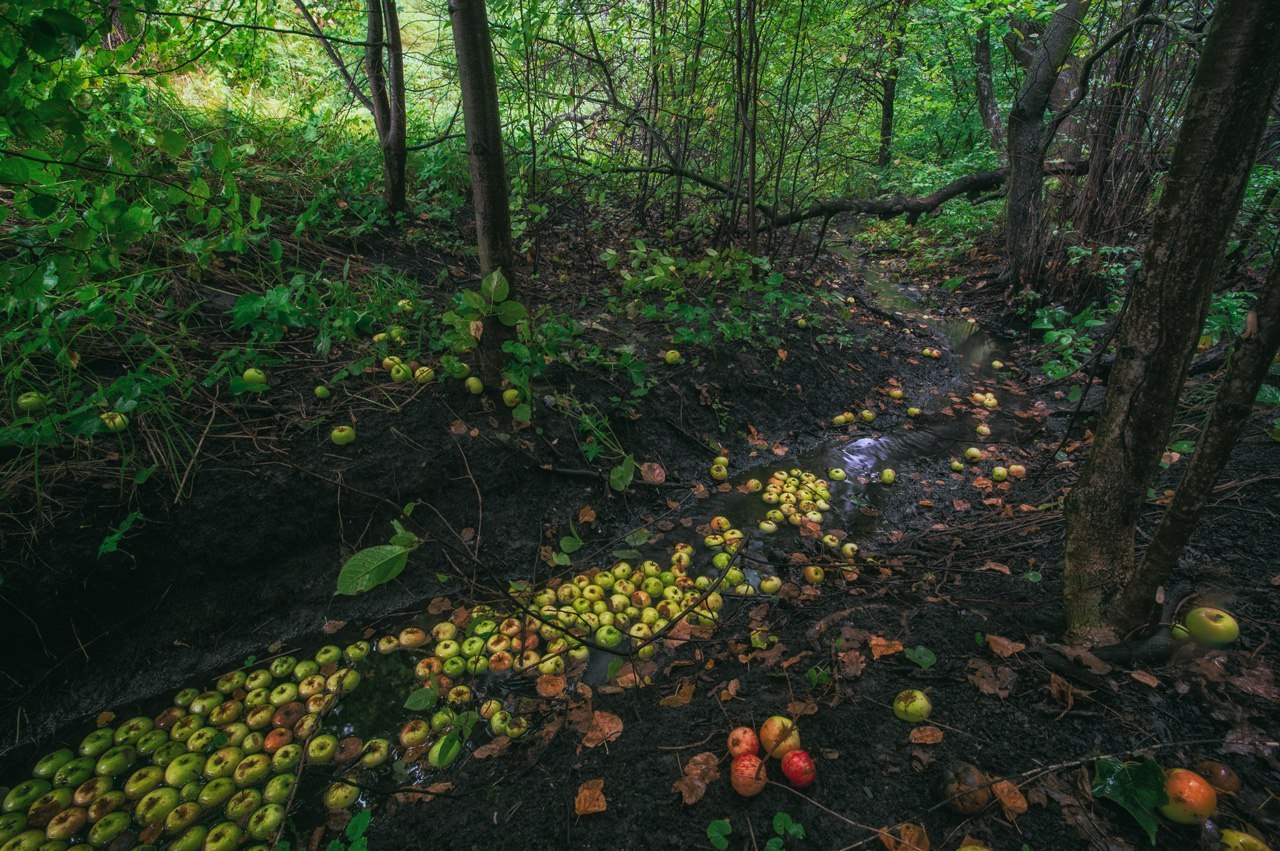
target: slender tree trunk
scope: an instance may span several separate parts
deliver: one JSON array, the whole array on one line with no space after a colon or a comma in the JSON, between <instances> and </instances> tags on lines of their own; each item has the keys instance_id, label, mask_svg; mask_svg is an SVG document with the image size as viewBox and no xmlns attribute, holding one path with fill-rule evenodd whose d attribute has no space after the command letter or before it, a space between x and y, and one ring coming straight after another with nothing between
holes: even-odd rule
<instances>
[{"instance_id":1,"label":"slender tree trunk","mask_svg":"<svg viewBox=\"0 0 1280 851\"><path fill-rule=\"evenodd\" d=\"M1280 79L1280 5L1271 0L1223 0L1217 7L1190 90L1174 156L1154 217L1139 279L1135 282L1117 340L1117 355L1087 465L1066 501L1067 533L1064 568L1068 632L1073 638L1090 641L1113 636L1106 609L1109 594L1121 590L1133 579L1135 530L1139 512L1167 439L1190 358L1200 334L1211 290L1221 266L1225 241L1240 205L1270 104Z\"/></svg>"},{"instance_id":2,"label":"slender tree trunk","mask_svg":"<svg viewBox=\"0 0 1280 851\"><path fill-rule=\"evenodd\" d=\"M496 78L485 4L484 0L450 0L451 21L459 72L480 268L483 275L500 272L510 284L510 298L517 298L513 276L514 254ZM502 364L501 344L512 335L509 329L490 317L485 323L479 350L481 376L490 387L496 387Z\"/></svg>"},{"instance_id":3,"label":"slender tree trunk","mask_svg":"<svg viewBox=\"0 0 1280 851\"><path fill-rule=\"evenodd\" d=\"M990 25L984 23L975 34L973 53L975 72L976 99L982 122L990 138L992 146L998 153L1005 150L1004 128L1000 110L995 97L991 60Z\"/></svg>"},{"instance_id":4,"label":"slender tree trunk","mask_svg":"<svg viewBox=\"0 0 1280 851\"><path fill-rule=\"evenodd\" d=\"M407 134L406 101L402 41L395 0L380 0L387 44L386 101L387 110L385 132L379 133L384 162L384 198L391 213L402 213L406 208Z\"/></svg>"},{"instance_id":5,"label":"slender tree trunk","mask_svg":"<svg viewBox=\"0 0 1280 851\"><path fill-rule=\"evenodd\" d=\"M1055 12L1032 59L1010 113L1008 123L1008 145L1009 177L1007 182L1006 223L1006 240L1012 284L1017 289L1036 289L1043 270L1039 232L1043 215L1043 162L1050 140L1045 138L1045 112L1061 69L1069 53L1088 6L1089 0L1065 0Z\"/></svg>"},{"instance_id":6,"label":"slender tree trunk","mask_svg":"<svg viewBox=\"0 0 1280 851\"><path fill-rule=\"evenodd\" d=\"M1133 578L1113 603L1110 619L1121 631L1143 626L1156 603L1158 589L1166 583L1183 551L1196 529L1201 512L1208 503L1217 480L1246 421L1280 344L1280 260L1273 264L1259 301L1249 317L1245 332L1237 340L1225 378L1219 388L1207 422L1197 442L1196 448L1171 503L1145 551Z\"/></svg>"},{"instance_id":7,"label":"slender tree trunk","mask_svg":"<svg viewBox=\"0 0 1280 851\"><path fill-rule=\"evenodd\" d=\"M881 101L881 115L877 167L884 169L891 164L894 124L894 116L897 86L900 68L900 61L905 51L904 39L896 33L890 43L888 72L883 85Z\"/></svg>"}]
</instances>

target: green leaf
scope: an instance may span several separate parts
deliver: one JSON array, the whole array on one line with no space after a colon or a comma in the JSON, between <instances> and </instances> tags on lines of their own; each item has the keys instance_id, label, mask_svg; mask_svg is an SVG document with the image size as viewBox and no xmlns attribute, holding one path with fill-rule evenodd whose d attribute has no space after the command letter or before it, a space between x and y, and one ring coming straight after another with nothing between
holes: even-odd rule
<instances>
[{"instance_id":1,"label":"green leaf","mask_svg":"<svg viewBox=\"0 0 1280 851\"><path fill-rule=\"evenodd\" d=\"M1069 402L1073 404L1078 402L1083 397L1083 387L1074 384L1068 392L1067 398Z\"/></svg>"},{"instance_id":2,"label":"green leaf","mask_svg":"<svg viewBox=\"0 0 1280 851\"><path fill-rule=\"evenodd\" d=\"M778 836L802 839L806 836L803 826L795 822L789 814L784 811L780 811L774 815L773 823L773 827Z\"/></svg>"},{"instance_id":3,"label":"green leaf","mask_svg":"<svg viewBox=\"0 0 1280 851\"><path fill-rule=\"evenodd\" d=\"M1269 384L1262 384L1256 397L1256 402L1274 406L1280 406L1280 388Z\"/></svg>"},{"instance_id":4,"label":"green leaf","mask_svg":"<svg viewBox=\"0 0 1280 851\"><path fill-rule=\"evenodd\" d=\"M505 278L500 271L494 271L481 282L481 294L492 303L500 303L507 300L509 293L509 285Z\"/></svg>"},{"instance_id":5,"label":"green leaf","mask_svg":"<svg viewBox=\"0 0 1280 851\"><path fill-rule=\"evenodd\" d=\"M498 305L497 314L499 321L504 325L509 327L514 326L527 317L527 311L522 303L515 301L504 301Z\"/></svg>"},{"instance_id":6,"label":"green leaf","mask_svg":"<svg viewBox=\"0 0 1280 851\"><path fill-rule=\"evenodd\" d=\"M472 290L463 290L460 295L465 306L477 312L483 313L487 306L484 297L479 293Z\"/></svg>"},{"instance_id":7,"label":"green leaf","mask_svg":"<svg viewBox=\"0 0 1280 851\"><path fill-rule=\"evenodd\" d=\"M923 645L919 645L914 648L908 648L903 651L905 657L912 662L916 664L922 669L927 670L936 664L937 658L933 651Z\"/></svg>"},{"instance_id":8,"label":"green leaf","mask_svg":"<svg viewBox=\"0 0 1280 851\"><path fill-rule=\"evenodd\" d=\"M560 538L560 550L567 554L571 554L580 550L583 545L583 541L576 536L572 537L566 537Z\"/></svg>"},{"instance_id":9,"label":"green leaf","mask_svg":"<svg viewBox=\"0 0 1280 851\"><path fill-rule=\"evenodd\" d=\"M784 842L780 837L774 836L767 841L763 847L762 851L783 851L784 847Z\"/></svg>"},{"instance_id":10,"label":"green leaf","mask_svg":"<svg viewBox=\"0 0 1280 851\"><path fill-rule=\"evenodd\" d=\"M720 851L728 848L729 842L727 838L732 832L731 824L726 820L722 819L718 819L709 823L706 830L707 837L712 846Z\"/></svg>"},{"instance_id":11,"label":"green leaf","mask_svg":"<svg viewBox=\"0 0 1280 851\"><path fill-rule=\"evenodd\" d=\"M638 547L648 542L652 537L651 532L646 528L642 528L634 531L625 537L625 542L632 547Z\"/></svg>"},{"instance_id":12,"label":"green leaf","mask_svg":"<svg viewBox=\"0 0 1280 851\"><path fill-rule=\"evenodd\" d=\"M521 403L512 410L512 418L515 422L522 423L531 422L532 412L531 406L527 403Z\"/></svg>"},{"instance_id":13,"label":"green leaf","mask_svg":"<svg viewBox=\"0 0 1280 851\"><path fill-rule=\"evenodd\" d=\"M1183 440L1173 443L1170 447L1171 450L1184 455L1193 453L1195 449L1196 444L1194 440Z\"/></svg>"},{"instance_id":14,"label":"green leaf","mask_svg":"<svg viewBox=\"0 0 1280 851\"><path fill-rule=\"evenodd\" d=\"M166 154L171 157L176 157L180 155L186 147L187 141L181 134L171 130L164 130L157 139L157 143L160 149Z\"/></svg>"},{"instance_id":15,"label":"green leaf","mask_svg":"<svg viewBox=\"0 0 1280 851\"><path fill-rule=\"evenodd\" d=\"M342 566L337 582L337 594L354 595L366 592L390 581L400 574L406 566L409 549L398 545L387 544L368 548L357 552Z\"/></svg>"},{"instance_id":16,"label":"green leaf","mask_svg":"<svg viewBox=\"0 0 1280 851\"><path fill-rule=\"evenodd\" d=\"M404 708L413 711L424 711L432 708L437 704L439 697L439 690L433 687L424 687L416 690L409 695L404 704Z\"/></svg>"},{"instance_id":17,"label":"green leaf","mask_svg":"<svg viewBox=\"0 0 1280 851\"><path fill-rule=\"evenodd\" d=\"M617 492L624 492L632 482L636 468L636 463L634 457L628 454L621 463L615 466L610 471L609 480L610 488Z\"/></svg>"},{"instance_id":18,"label":"green leaf","mask_svg":"<svg viewBox=\"0 0 1280 851\"><path fill-rule=\"evenodd\" d=\"M1164 787L1164 773L1161 767L1151 759L1145 758L1137 762L1123 762L1107 759L1100 759L1095 762L1092 792L1094 796L1108 799L1118 804L1132 816L1146 832L1153 846L1159 824L1155 814L1156 808L1168 802Z\"/></svg>"},{"instance_id":19,"label":"green leaf","mask_svg":"<svg viewBox=\"0 0 1280 851\"><path fill-rule=\"evenodd\" d=\"M606 674L606 678L610 680L614 679L625 665L627 660L623 657L615 657L610 663L607 668Z\"/></svg>"},{"instance_id":20,"label":"green leaf","mask_svg":"<svg viewBox=\"0 0 1280 851\"><path fill-rule=\"evenodd\" d=\"M346 837L350 842L362 838L370 823L372 815L371 810L365 809L356 814L348 823L345 830Z\"/></svg>"}]
</instances>

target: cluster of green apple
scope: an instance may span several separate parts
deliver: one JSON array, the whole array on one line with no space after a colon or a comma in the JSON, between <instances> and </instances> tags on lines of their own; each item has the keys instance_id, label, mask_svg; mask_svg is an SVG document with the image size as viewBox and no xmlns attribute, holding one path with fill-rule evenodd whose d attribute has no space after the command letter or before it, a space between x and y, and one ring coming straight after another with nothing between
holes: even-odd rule
<instances>
[{"instance_id":1,"label":"cluster of green apple","mask_svg":"<svg viewBox=\"0 0 1280 851\"><path fill-rule=\"evenodd\" d=\"M265 851L284 823L300 768L309 765L337 766L347 779L331 783L324 795L325 807L344 810L359 798L356 773L381 766L390 757L391 745L386 739L340 738L324 729L324 717L339 699L359 686L362 677L355 666L371 651L368 642L357 642L344 649L328 644L311 659L275 658L267 667L224 674L208 692L186 687L156 717L136 716L115 727L103 726L89 733L74 750L62 747L38 760L30 778L11 789L0 804L0 848L4 851L63 851L67 849L161 847L174 851Z\"/></svg>"},{"instance_id":2,"label":"cluster of green apple","mask_svg":"<svg viewBox=\"0 0 1280 851\"><path fill-rule=\"evenodd\" d=\"M25 414L38 414L44 412L48 407L48 400L45 395L37 391L27 391L20 394L15 402L19 411ZM106 429L114 434L124 431L130 422L126 414L115 411L105 411L98 416Z\"/></svg>"},{"instance_id":3,"label":"cluster of green apple","mask_svg":"<svg viewBox=\"0 0 1280 851\"><path fill-rule=\"evenodd\" d=\"M991 479L995 482L1003 482L1011 478L1021 479L1026 477L1026 469L1024 465L1015 463L1007 466L1001 465L994 465L991 470ZM971 464L977 464L985 459L985 454L979 447L968 447L965 451L963 456L964 460ZM950 463L950 467L953 472L963 472L966 466L961 460L953 458Z\"/></svg>"},{"instance_id":4,"label":"cluster of green apple","mask_svg":"<svg viewBox=\"0 0 1280 851\"><path fill-rule=\"evenodd\" d=\"M775 532L783 525L788 524L799 527L807 524L821 532L830 510L831 483L847 480L847 472L839 467L828 470L828 479L819 478L815 473L797 468L775 471L766 484L755 478L747 481L746 486L750 492L759 493L762 501L771 507L758 525L759 530L767 534ZM847 559L853 559L858 547L851 542L842 544L843 533L837 535L836 530L822 534L821 541L828 549L839 552Z\"/></svg>"}]
</instances>

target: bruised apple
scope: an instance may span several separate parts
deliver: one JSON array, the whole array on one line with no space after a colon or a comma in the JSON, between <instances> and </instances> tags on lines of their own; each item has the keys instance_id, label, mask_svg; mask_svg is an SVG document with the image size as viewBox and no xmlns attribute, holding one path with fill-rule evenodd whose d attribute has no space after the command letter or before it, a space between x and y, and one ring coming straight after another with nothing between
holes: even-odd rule
<instances>
[{"instance_id":1,"label":"bruised apple","mask_svg":"<svg viewBox=\"0 0 1280 851\"><path fill-rule=\"evenodd\" d=\"M728 749L731 757L736 758L744 754L758 755L760 744L759 739L752 727L737 727L729 733L728 740Z\"/></svg>"},{"instance_id":2,"label":"bruised apple","mask_svg":"<svg viewBox=\"0 0 1280 851\"><path fill-rule=\"evenodd\" d=\"M747 753L735 758L731 765L730 778L731 784L736 792L745 797L752 797L759 794L765 787L767 781L765 764L757 755Z\"/></svg>"}]
</instances>

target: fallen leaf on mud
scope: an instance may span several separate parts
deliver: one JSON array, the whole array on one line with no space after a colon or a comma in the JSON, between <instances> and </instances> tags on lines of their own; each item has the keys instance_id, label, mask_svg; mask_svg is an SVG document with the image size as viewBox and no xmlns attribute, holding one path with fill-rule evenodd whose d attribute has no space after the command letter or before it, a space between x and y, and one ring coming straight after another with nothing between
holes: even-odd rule
<instances>
[{"instance_id":1,"label":"fallen leaf on mud","mask_svg":"<svg viewBox=\"0 0 1280 851\"><path fill-rule=\"evenodd\" d=\"M961 512L971 509L971 504L967 501L957 498L952 500L952 505L954 511Z\"/></svg>"},{"instance_id":2,"label":"fallen leaf on mud","mask_svg":"<svg viewBox=\"0 0 1280 851\"><path fill-rule=\"evenodd\" d=\"M838 654L838 659L840 666L840 672L843 677L850 678L856 677L861 675L865 668L865 658L862 654L855 650L848 650Z\"/></svg>"},{"instance_id":3,"label":"fallen leaf on mud","mask_svg":"<svg viewBox=\"0 0 1280 851\"><path fill-rule=\"evenodd\" d=\"M684 776L673 784L673 791L680 791L685 805L696 804L704 795L709 784L719 778L718 759L716 753L704 752L693 756L684 766Z\"/></svg>"},{"instance_id":4,"label":"fallen leaf on mud","mask_svg":"<svg viewBox=\"0 0 1280 851\"><path fill-rule=\"evenodd\" d=\"M469 543L475 538L476 530L472 527L466 527L461 530L458 536L463 543Z\"/></svg>"},{"instance_id":5,"label":"fallen leaf on mud","mask_svg":"<svg viewBox=\"0 0 1280 851\"><path fill-rule=\"evenodd\" d=\"M1058 720L1067 714L1073 706L1075 697L1086 697L1093 692L1075 687L1066 680L1055 673L1050 673L1050 679L1047 688L1052 698L1064 707L1062 712L1054 719Z\"/></svg>"},{"instance_id":6,"label":"fallen leaf on mud","mask_svg":"<svg viewBox=\"0 0 1280 851\"><path fill-rule=\"evenodd\" d=\"M1155 676L1147 672L1140 670L1135 670L1130 672L1130 676L1136 681L1152 688L1156 688L1160 682Z\"/></svg>"},{"instance_id":7,"label":"fallen leaf on mud","mask_svg":"<svg viewBox=\"0 0 1280 851\"><path fill-rule=\"evenodd\" d=\"M1228 753L1257 755L1268 759L1278 746L1274 736L1265 735L1245 722L1241 722L1225 735L1223 750Z\"/></svg>"},{"instance_id":8,"label":"fallen leaf on mud","mask_svg":"<svg viewBox=\"0 0 1280 851\"><path fill-rule=\"evenodd\" d=\"M550 698L558 696L564 692L566 687L566 679L562 676L550 674L543 674L538 677L536 683L536 689L539 696L546 698Z\"/></svg>"},{"instance_id":9,"label":"fallen leaf on mud","mask_svg":"<svg viewBox=\"0 0 1280 851\"><path fill-rule=\"evenodd\" d=\"M696 499L706 499L711 495L705 484L698 482L691 488L691 492Z\"/></svg>"},{"instance_id":10,"label":"fallen leaf on mud","mask_svg":"<svg viewBox=\"0 0 1280 851\"><path fill-rule=\"evenodd\" d=\"M327 620L322 627L322 632L327 635L331 635L342 629L348 622L344 620Z\"/></svg>"},{"instance_id":11,"label":"fallen leaf on mud","mask_svg":"<svg viewBox=\"0 0 1280 851\"><path fill-rule=\"evenodd\" d=\"M994 484L991 479L981 476L979 476L974 478L971 484L975 489L988 491L992 489Z\"/></svg>"},{"instance_id":12,"label":"fallen leaf on mud","mask_svg":"<svg viewBox=\"0 0 1280 851\"><path fill-rule=\"evenodd\" d=\"M721 690L720 695L720 701L727 701L736 698L740 687L740 680L736 678L727 683Z\"/></svg>"},{"instance_id":13,"label":"fallen leaf on mud","mask_svg":"<svg viewBox=\"0 0 1280 851\"><path fill-rule=\"evenodd\" d=\"M114 712L110 711L103 711L96 717L95 722L97 727L100 728L104 727L111 723L116 717Z\"/></svg>"},{"instance_id":14,"label":"fallen leaf on mud","mask_svg":"<svg viewBox=\"0 0 1280 851\"><path fill-rule=\"evenodd\" d=\"M467 433L468 427L461 419L452 422L449 429L451 434L459 436Z\"/></svg>"},{"instance_id":15,"label":"fallen leaf on mud","mask_svg":"<svg viewBox=\"0 0 1280 851\"><path fill-rule=\"evenodd\" d=\"M982 565L978 570L988 570L1007 575L1011 575L1011 570L1008 566L1001 563L989 560Z\"/></svg>"},{"instance_id":16,"label":"fallen leaf on mud","mask_svg":"<svg viewBox=\"0 0 1280 851\"><path fill-rule=\"evenodd\" d=\"M943 737L943 731L936 727L930 726L914 727L909 735L909 742L916 744L936 744L942 741Z\"/></svg>"},{"instance_id":17,"label":"fallen leaf on mud","mask_svg":"<svg viewBox=\"0 0 1280 851\"><path fill-rule=\"evenodd\" d=\"M803 651L782 662L781 668L785 670L795 665L809 656L813 655L813 651Z\"/></svg>"},{"instance_id":18,"label":"fallen leaf on mud","mask_svg":"<svg viewBox=\"0 0 1280 851\"><path fill-rule=\"evenodd\" d=\"M583 745L590 748L615 740L620 736L623 730L623 723L620 717L612 713L601 711L595 711L592 716L591 724L583 740Z\"/></svg>"},{"instance_id":19,"label":"fallen leaf on mud","mask_svg":"<svg viewBox=\"0 0 1280 851\"><path fill-rule=\"evenodd\" d=\"M660 484L666 481L666 472L662 465L654 462L645 462L640 465L640 470L642 478L645 482L652 484Z\"/></svg>"},{"instance_id":20,"label":"fallen leaf on mud","mask_svg":"<svg viewBox=\"0 0 1280 851\"><path fill-rule=\"evenodd\" d=\"M670 651L678 648L691 636L691 628L687 619L682 618L673 624L669 626L663 636L663 641L664 649Z\"/></svg>"},{"instance_id":21,"label":"fallen leaf on mud","mask_svg":"<svg viewBox=\"0 0 1280 851\"><path fill-rule=\"evenodd\" d=\"M427 608L428 615L437 615L454 607L453 603L448 597L435 597L429 604Z\"/></svg>"},{"instance_id":22,"label":"fallen leaf on mud","mask_svg":"<svg viewBox=\"0 0 1280 851\"><path fill-rule=\"evenodd\" d=\"M786 648L783 644L779 642L770 648L756 651L752 653L741 654L738 661L743 664L750 662L757 663L767 668L777 664Z\"/></svg>"},{"instance_id":23,"label":"fallen leaf on mud","mask_svg":"<svg viewBox=\"0 0 1280 851\"><path fill-rule=\"evenodd\" d=\"M930 851L930 842L925 827L921 825L911 824L901 824L896 827L897 837L893 836L888 829L882 828L879 832L879 839L888 851Z\"/></svg>"},{"instance_id":24,"label":"fallen leaf on mud","mask_svg":"<svg viewBox=\"0 0 1280 851\"><path fill-rule=\"evenodd\" d=\"M435 795L442 794L451 790L453 786L453 782L440 782L424 787L415 786L405 788L393 795L394 799L402 803L425 802L434 800Z\"/></svg>"},{"instance_id":25,"label":"fallen leaf on mud","mask_svg":"<svg viewBox=\"0 0 1280 851\"><path fill-rule=\"evenodd\" d=\"M603 791L604 779L586 780L579 788L575 801L575 813L579 816L607 811L607 804Z\"/></svg>"},{"instance_id":26,"label":"fallen leaf on mud","mask_svg":"<svg viewBox=\"0 0 1280 851\"><path fill-rule=\"evenodd\" d=\"M1006 817L1011 821L1028 809L1028 802L1020 790L1013 783L1002 779L992 785L991 790L1000 803Z\"/></svg>"},{"instance_id":27,"label":"fallen leaf on mud","mask_svg":"<svg viewBox=\"0 0 1280 851\"><path fill-rule=\"evenodd\" d=\"M812 701L797 701L788 702L787 709L788 714L795 718L816 714L818 710L817 704Z\"/></svg>"},{"instance_id":28,"label":"fallen leaf on mud","mask_svg":"<svg viewBox=\"0 0 1280 851\"><path fill-rule=\"evenodd\" d=\"M585 506L579 510L578 522L582 524L594 523L597 518L597 514L594 508L590 506Z\"/></svg>"},{"instance_id":29,"label":"fallen leaf on mud","mask_svg":"<svg viewBox=\"0 0 1280 851\"><path fill-rule=\"evenodd\" d=\"M1016 681L1016 676L1011 668L1004 666L994 670L991 665L984 661L971 658L967 666L968 673L967 678L984 694L997 696L1003 699L1009 696Z\"/></svg>"},{"instance_id":30,"label":"fallen leaf on mud","mask_svg":"<svg viewBox=\"0 0 1280 851\"><path fill-rule=\"evenodd\" d=\"M675 693L659 700L659 705L670 708L676 708L685 706L692 700L695 690L695 685L691 682L684 682L677 689Z\"/></svg>"},{"instance_id":31,"label":"fallen leaf on mud","mask_svg":"<svg viewBox=\"0 0 1280 851\"><path fill-rule=\"evenodd\" d=\"M763 448L768 446L768 441L762 437L753 425L748 424L747 428L748 432L746 436L746 440L750 445Z\"/></svg>"},{"instance_id":32,"label":"fallen leaf on mud","mask_svg":"<svg viewBox=\"0 0 1280 851\"><path fill-rule=\"evenodd\" d=\"M1274 671L1263 662L1259 662L1255 667L1245 670L1238 676L1231 677L1226 680L1241 691L1256 696L1273 703L1280 703L1280 691L1275 684Z\"/></svg>"},{"instance_id":33,"label":"fallen leaf on mud","mask_svg":"<svg viewBox=\"0 0 1280 851\"><path fill-rule=\"evenodd\" d=\"M878 660L884 656L896 654L903 651L904 647L900 642L891 640L878 636L871 636L868 640L868 645L872 653L873 659Z\"/></svg>"},{"instance_id":34,"label":"fallen leaf on mud","mask_svg":"<svg viewBox=\"0 0 1280 851\"><path fill-rule=\"evenodd\" d=\"M499 736L488 743L477 748L472 754L473 759L481 760L498 756L505 752L510 745L512 740L506 736Z\"/></svg>"},{"instance_id":35,"label":"fallen leaf on mud","mask_svg":"<svg viewBox=\"0 0 1280 851\"><path fill-rule=\"evenodd\" d=\"M787 447L779 442L774 444L770 448L772 453L777 456L785 456L789 451Z\"/></svg>"},{"instance_id":36,"label":"fallen leaf on mud","mask_svg":"<svg viewBox=\"0 0 1280 851\"><path fill-rule=\"evenodd\" d=\"M997 655L1004 658L1007 658L1027 647L1024 643L1018 642L992 634L986 634L986 641L990 649Z\"/></svg>"}]
</instances>

